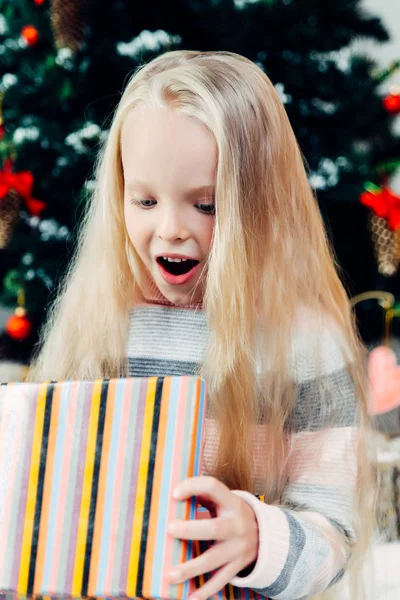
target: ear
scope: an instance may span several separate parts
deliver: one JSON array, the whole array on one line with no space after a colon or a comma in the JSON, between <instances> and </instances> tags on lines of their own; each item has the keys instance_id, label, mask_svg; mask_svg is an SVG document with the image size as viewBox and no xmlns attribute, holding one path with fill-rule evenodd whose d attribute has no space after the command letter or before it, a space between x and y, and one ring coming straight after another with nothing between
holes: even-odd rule
<instances>
[{"instance_id":1,"label":"ear","mask_svg":"<svg viewBox=\"0 0 400 600\"><path fill-rule=\"evenodd\" d=\"M396 357L393 351L386 347L380 346L371 351L368 358L368 370L370 389L370 401L369 412L373 415L378 415L386 413L400 406L400 367L396 363Z\"/></svg>"}]
</instances>

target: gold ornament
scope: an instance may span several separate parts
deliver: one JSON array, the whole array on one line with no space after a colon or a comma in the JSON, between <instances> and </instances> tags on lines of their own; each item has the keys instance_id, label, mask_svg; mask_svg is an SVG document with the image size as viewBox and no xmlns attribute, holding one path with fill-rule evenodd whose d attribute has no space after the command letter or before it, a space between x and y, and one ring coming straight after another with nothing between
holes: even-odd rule
<instances>
[{"instance_id":1,"label":"gold ornament","mask_svg":"<svg viewBox=\"0 0 400 600\"><path fill-rule=\"evenodd\" d=\"M389 229L386 219L374 215L370 217L370 225L375 253L378 265L378 271L382 274L388 277L392 276L397 272L400 262L400 230L393 231Z\"/></svg>"},{"instance_id":2,"label":"gold ornament","mask_svg":"<svg viewBox=\"0 0 400 600\"><path fill-rule=\"evenodd\" d=\"M4 198L0 198L0 249L6 248L12 235L14 227L19 217L21 200L20 196L11 188Z\"/></svg>"}]
</instances>

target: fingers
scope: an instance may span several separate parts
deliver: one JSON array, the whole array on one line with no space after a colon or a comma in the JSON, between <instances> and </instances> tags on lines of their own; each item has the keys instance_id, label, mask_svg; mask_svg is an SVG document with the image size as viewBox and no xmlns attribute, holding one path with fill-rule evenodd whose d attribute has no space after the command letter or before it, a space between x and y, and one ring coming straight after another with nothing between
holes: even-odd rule
<instances>
[{"instance_id":1,"label":"fingers","mask_svg":"<svg viewBox=\"0 0 400 600\"><path fill-rule=\"evenodd\" d=\"M197 589L191 597L190 600L206 600L212 597L227 585L231 579L240 571L240 567L237 563L231 562L223 567L208 581L201 587Z\"/></svg>"},{"instance_id":2,"label":"fingers","mask_svg":"<svg viewBox=\"0 0 400 600\"><path fill-rule=\"evenodd\" d=\"M224 540L232 537L239 528L240 523L232 518L220 517L219 518L184 521L184 520L172 522L168 525L168 533L174 537L184 540Z\"/></svg>"},{"instance_id":3,"label":"fingers","mask_svg":"<svg viewBox=\"0 0 400 600\"><path fill-rule=\"evenodd\" d=\"M201 476L184 480L174 491L173 496L175 500L183 501L195 496L202 504L207 505L215 511L215 517L193 520L178 520L168 525L168 531L173 537L183 540L216 541L213 546L199 556L185 563L175 566L169 575L172 583L180 583L194 578L205 573L214 573L211 579L193 593L190 600L205 600L213 596L221 590L246 564L250 564L257 557L258 547L258 527L256 517L252 508L241 498L230 490L220 481L212 477Z\"/></svg>"},{"instance_id":4,"label":"fingers","mask_svg":"<svg viewBox=\"0 0 400 600\"><path fill-rule=\"evenodd\" d=\"M229 544L217 544L208 549L197 557L180 565L176 565L170 573L170 579L172 583L180 583L203 574L208 573L228 563L233 557Z\"/></svg>"},{"instance_id":5,"label":"fingers","mask_svg":"<svg viewBox=\"0 0 400 600\"><path fill-rule=\"evenodd\" d=\"M234 507L236 502L236 497L224 484L215 478L211 477L202 476L200 477L193 477L182 482L175 490L173 494L174 499L179 500L184 500L194 496L200 496L204 499L218 505L223 508L229 509Z\"/></svg>"}]
</instances>

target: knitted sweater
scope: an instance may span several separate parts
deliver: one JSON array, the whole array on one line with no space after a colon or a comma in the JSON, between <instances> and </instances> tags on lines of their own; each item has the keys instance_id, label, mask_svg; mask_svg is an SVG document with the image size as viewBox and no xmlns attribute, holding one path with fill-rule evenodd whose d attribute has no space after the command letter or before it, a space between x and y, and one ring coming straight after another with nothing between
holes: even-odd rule
<instances>
[{"instance_id":1,"label":"knitted sweater","mask_svg":"<svg viewBox=\"0 0 400 600\"><path fill-rule=\"evenodd\" d=\"M342 577L349 552L347 542L355 537L352 527L352 505L356 474L355 444L356 440L354 387L346 368L337 335L330 329L318 334L304 327L294 337L291 350L293 377L296 384L297 396L288 480L279 506L265 504L253 495L262 493L261 489L253 490L254 494L242 491L234 491L252 506L257 519L259 530L259 549L256 564L249 574L243 577L236 576L229 582L238 587L249 587L270 599L289 600L304 599L327 589ZM131 310L128 341L129 377L143 376L194 375L203 359L208 333L206 318L201 306L180 308L172 305L157 293ZM253 458L255 481L260 481L263 461L268 449L260 426L255 426L253 445ZM212 464L217 445L217 431L212 419L206 419L206 437L203 458L203 475L208 473L207 465ZM315 380L316 342L322 336L322 353L319 367L330 390L323 411ZM303 410L307 401L307 420ZM311 420L308 414L311 405Z\"/></svg>"}]
</instances>

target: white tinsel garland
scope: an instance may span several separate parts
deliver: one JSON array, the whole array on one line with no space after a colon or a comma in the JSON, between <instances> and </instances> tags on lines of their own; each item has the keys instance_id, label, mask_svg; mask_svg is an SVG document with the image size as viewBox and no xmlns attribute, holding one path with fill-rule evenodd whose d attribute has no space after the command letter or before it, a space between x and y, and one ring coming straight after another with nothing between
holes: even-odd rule
<instances>
[{"instance_id":1,"label":"white tinsel garland","mask_svg":"<svg viewBox=\"0 0 400 600\"><path fill-rule=\"evenodd\" d=\"M138 36L134 38L128 43L120 42L117 45L117 53L123 56L129 56L133 58L144 51L160 52L163 49L179 45L183 39L179 36L172 36L163 30L158 30L154 32L147 30L143 30Z\"/></svg>"}]
</instances>

